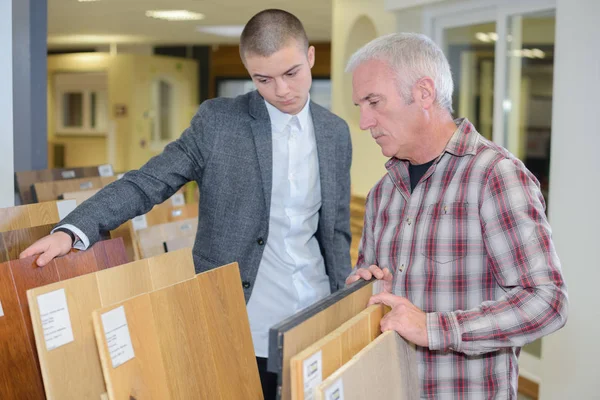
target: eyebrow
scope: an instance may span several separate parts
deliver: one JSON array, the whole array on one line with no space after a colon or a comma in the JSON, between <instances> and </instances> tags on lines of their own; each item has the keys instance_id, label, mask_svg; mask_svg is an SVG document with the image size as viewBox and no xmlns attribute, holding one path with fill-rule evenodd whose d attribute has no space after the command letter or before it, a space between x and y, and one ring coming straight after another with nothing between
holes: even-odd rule
<instances>
[{"instance_id":1,"label":"eyebrow","mask_svg":"<svg viewBox=\"0 0 600 400\"><path fill-rule=\"evenodd\" d=\"M378 97L380 95L373 93L371 93L366 96L360 99L359 102L360 103L365 101L369 101L370 99L374 97ZM359 106L359 104L358 103L354 103L355 106Z\"/></svg>"},{"instance_id":2,"label":"eyebrow","mask_svg":"<svg viewBox=\"0 0 600 400\"><path fill-rule=\"evenodd\" d=\"M295 65L283 73L283 75L287 74L291 72L295 69L303 65L301 64L297 64ZM271 76L258 74L253 74L252 77L255 78L271 78Z\"/></svg>"}]
</instances>

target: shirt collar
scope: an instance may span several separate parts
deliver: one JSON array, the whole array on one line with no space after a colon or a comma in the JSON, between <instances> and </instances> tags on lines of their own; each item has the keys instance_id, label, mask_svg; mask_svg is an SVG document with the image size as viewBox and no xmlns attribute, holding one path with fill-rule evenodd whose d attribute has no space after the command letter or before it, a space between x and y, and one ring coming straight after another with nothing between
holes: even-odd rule
<instances>
[{"instance_id":1,"label":"shirt collar","mask_svg":"<svg viewBox=\"0 0 600 400\"><path fill-rule=\"evenodd\" d=\"M266 105L272 126L279 132L282 132L286 127L294 116L290 114L284 113L282 112L265 100L265 105ZM296 115L300 125L301 131L307 130L310 107L310 95L309 95L306 103L302 110Z\"/></svg>"},{"instance_id":2,"label":"shirt collar","mask_svg":"<svg viewBox=\"0 0 600 400\"><path fill-rule=\"evenodd\" d=\"M436 158L434 164L437 163L444 153L448 153L458 157L461 157L467 155L476 155L476 147L479 139L479 135L472 123L466 118L459 118L454 120L457 127L442 153ZM389 170L399 163L404 162L408 164L408 161L400 160L393 156L391 159L386 162L385 167Z\"/></svg>"}]
</instances>

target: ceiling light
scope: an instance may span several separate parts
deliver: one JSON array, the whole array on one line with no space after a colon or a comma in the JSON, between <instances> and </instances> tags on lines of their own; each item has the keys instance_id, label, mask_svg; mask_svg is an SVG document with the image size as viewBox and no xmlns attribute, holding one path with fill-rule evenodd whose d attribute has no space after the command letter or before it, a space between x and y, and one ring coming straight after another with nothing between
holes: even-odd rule
<instances>
[{"instance_id":1,"label":"ceiling light","mask_svg":"<svg viewBox=\"0 0 600 400\"><path fill-rule=\"evenodd\" d=\"M197 13L186 10L148 10L145 15L152 18L168 20L169 21L181 21L200 20L204 18L204 15L200 13Z\"/></svg>"},{"instance_id":2,"label":"ceiling light","mask_svg":"<svg viewBox=\"0 0 600 400\"><path fill-rule=\"evenodd\" d=\"M491 39L488 34L481 32L477 32L475 35L476 39L482 42L488 43L491 42Z\"/></svg>"},{"instance_id":3,"label":"ceiling light","mask_svg":"<svg viewBox=\"0 0 600 400\"><path fill-rule=\"evenodd\" d=\"M197 31L214 35L228 37L240 37L244 27L243 25L224 25L222 26L201 26L197 27Z\"/></svg>"},{"instance_id":4,"label":"ceiling light","mask_svg":"<svg viewBox=\"0 0 600 400\"><path fill-rule=\"evenodd\" d=\"M491 40L496 41L498 40L498 34L495 32L489 32L488 35L491 39Z\"/></svg>"}]
</instances>

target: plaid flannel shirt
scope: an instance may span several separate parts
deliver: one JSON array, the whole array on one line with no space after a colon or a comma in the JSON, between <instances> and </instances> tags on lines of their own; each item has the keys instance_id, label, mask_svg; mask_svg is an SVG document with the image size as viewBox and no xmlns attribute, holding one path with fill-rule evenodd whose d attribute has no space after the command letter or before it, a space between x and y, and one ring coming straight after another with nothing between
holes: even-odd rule
<instances>
[{"instance_id":1,"label":"plaid flannel shirt","mask_svg":"<svg viewBox=\"0 0 600 400\"><path fill-rule=\"evenodd\" d=\"M386 163L388 173L376 184L367 197L364 229L359 248L358 267L377 265L394 273L393 293L408 299L427 314L429 348L417 347L422 398L449 399L517 399L518 358L521 346L561 328L566 321L568 299L559 261L551 237L551 230L545 214L545 203L537 180L525 167L522 162L507 151L482 137L467 119L455 120L458 127L445 149L421 179L411 195L408 162L393 158Z\"/></svg>"}]
</instances>

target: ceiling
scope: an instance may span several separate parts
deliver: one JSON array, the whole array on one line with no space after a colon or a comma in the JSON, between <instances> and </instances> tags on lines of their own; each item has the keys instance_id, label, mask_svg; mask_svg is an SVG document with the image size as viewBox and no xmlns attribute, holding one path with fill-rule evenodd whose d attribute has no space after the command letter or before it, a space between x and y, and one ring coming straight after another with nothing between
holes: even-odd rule
<instances>
[{"instance_id":1,"label":"ceiling","mask_svg":"<svg viewBox=\"0 0 600 400\"><path fill-rule=\"evenodd\" d=\"M224 25L243 25L255 14L261 10L269 8L282 8L294 14L304 23L310 42L330 41L332 12L331 0L150 0L102 0L91 2L80 2L76 0L48 0L48 48L85 47L115 43L120 44L210 44L237 43L238 38L228 38L199 32L195 29L199 26ZM204 14L205 18L198 21L184 21L172 22L145 17L146 10L187 10Z\"/></svg>"}]
</instances>

